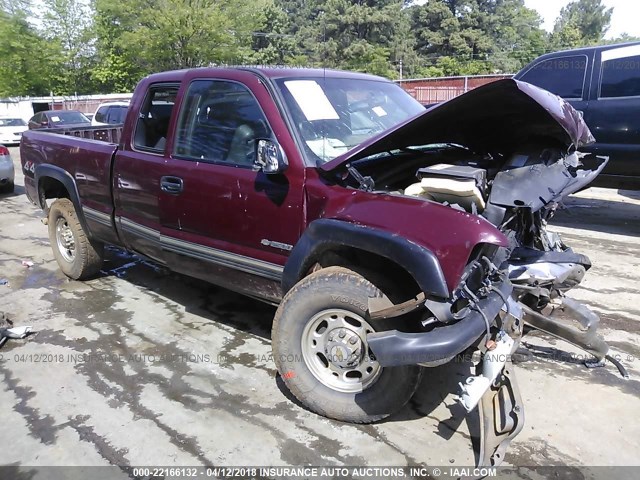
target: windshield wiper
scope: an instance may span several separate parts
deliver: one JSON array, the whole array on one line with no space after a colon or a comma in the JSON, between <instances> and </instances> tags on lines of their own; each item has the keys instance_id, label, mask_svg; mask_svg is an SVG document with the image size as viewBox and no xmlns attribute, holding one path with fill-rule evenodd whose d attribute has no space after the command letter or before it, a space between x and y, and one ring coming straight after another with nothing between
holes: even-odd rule
<instances>
[{"instance_id":1,"label":"windshield wiper","mask_svg":"<svg viewBox=\"0 0 640 480\"><path fill-rule=\"evenodd\" d=\"M462 145L457 144L453 143L434 143L432 144L422 145L406 147L401 148L400 150L406 152L414 153L418 152L422 152L426 150L435 150L447 148L463 150L469 152L470 152L470 149Z\"/></svg>"}]
</instances>

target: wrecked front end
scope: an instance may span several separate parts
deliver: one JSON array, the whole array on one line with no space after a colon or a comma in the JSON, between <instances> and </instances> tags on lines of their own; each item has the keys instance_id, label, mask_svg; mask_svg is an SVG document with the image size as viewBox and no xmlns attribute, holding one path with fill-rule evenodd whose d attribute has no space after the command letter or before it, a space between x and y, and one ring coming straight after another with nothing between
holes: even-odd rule
<instances>
[{"instance_id":1,"label":"wrecked front end","mask_svg":"<svg viewBox=\"0 0 640 480\"><path fill-rule=\"evenodd\" d=\"M445 205L490 222L509 240L507 245L470 259L461 281L450 298L444 301L422 296L396 307L379 308L370 304L372 316L393 316L411 309L424 309L424 332L408 333L394 331L371 334L368 340L373 352L382 365L420 364L430 366L446 362L462 352L477 349L482 355L475 374L460 384L459 403L469 412L479 405L482 433L479 465L497 465L502 462L507 445L523 427L523 408L510 359L519 346L524 324L566 341L592 354L594 358L588 366L603 365L609 347L597 333L599 317L587 307L568 297L566 292L580 283L591 264L588 258L567 247L558 235L547 230L547 225L564 197L586 187L602 171L607 158L581 155L578 148L595 141L579 113L560 98L531 85L513 80L504 80L480 88L436 107L324 165L325 172L342 171L349 174L354 187L387 195L416 198Z\"/></svg>"},{"instance_id":2,"label":"wrecked front end","mask_svg":"<svg viewBox=\"0 0 640 480\"><path fill-rule=\"evenodd\" d=\"M505 262L510 250L503 247L485 246L467 266L458 286L449 299L426 298L423 294L405 304L379 309L372 299L368 308L372 319L383 319L402 315L413 309L422 309L422 332L385 331L368 335L367 340L372 353L383 367L417 364L427 367L440 365L477 350L481 355L475 373L460 383L458 402L468 413L478 407L481 423L480 451L477 466L493 466L501 463L509 443L521 430L524 424L524 409L510 360L519 345L523 332L523 312L521 306L512 298L513 288Z\"/></svg>"}]
</instances>

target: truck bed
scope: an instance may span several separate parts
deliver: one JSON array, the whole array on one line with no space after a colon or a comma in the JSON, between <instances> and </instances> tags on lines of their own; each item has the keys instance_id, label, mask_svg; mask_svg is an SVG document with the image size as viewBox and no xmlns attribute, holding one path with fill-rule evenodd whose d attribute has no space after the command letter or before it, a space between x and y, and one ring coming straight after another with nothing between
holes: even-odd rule
<instances>
[{"instance_id":1,"label":"truck bed","mask_svg":"<svg viewBox=\"0 0 640 480\"><path fill-rule=\"evenodd\" d=\"M112 218L113 209L112 190L112 162L119 145L114 141L120 138L122 126L106 128L99 126L67 129L29 130L23 134L21 148L26 193L30 200L37 205L42 206L39 192L43 185L39 178L45 176L53 177L67 188L77 209L82 209L91 235L106 241L113 240L115 233Z\"/></svg>"},{"instance_id":2,"label":"truck bed","mask_svg":"<svg viewBox=\"0 0 640 480\"><path fill-rule=\"evenodd\" d=\"M120 142L123 127L122 123L117 125L94 126L86 127L77 127L50 129L45 130L50 133L54 133L72 136L106 142L116 144Z\"/></svg>"}]
</instances>

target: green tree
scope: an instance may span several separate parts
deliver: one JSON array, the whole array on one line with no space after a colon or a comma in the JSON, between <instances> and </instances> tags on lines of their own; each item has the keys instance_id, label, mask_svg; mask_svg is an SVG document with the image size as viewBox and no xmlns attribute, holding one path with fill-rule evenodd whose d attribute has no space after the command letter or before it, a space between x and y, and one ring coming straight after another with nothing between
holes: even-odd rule
<instances>
[{"instance_id":1,"label":"green tree","mask_svg":"<svg viewBox=\"0 0 640 480\"><path fill-rule=\"evenodd\" d=\"M640 37L634 36L631 35L625 32L619 36L614 38L606 39L601 42L601 44L614 44L630 42L635 42L640 41Z\"/></svg>"},{"instance_id":2,"label":"green tree","mask_svg":"<svg viewBox=\"0 0 640 480\"><path fill-rule=\"evenodd\" d=\"M551 50L559 50L576 48L587 45L587 43L582 34L577 24L573 21L568 21L563 24L561 28L555 28L550 37Z\"/></svg>"},{"instance_id":3,"label":"green tree","mask_svg":"<svg viewBox=\"0 0 640 480\"><path fill-rule=\"evenodd\" d=\"M259 64L275 64L282 65L291 61L295 54L295 43L294 36L290 34L288 29L289 19L285 11L279 6L274 3L268 3L265 8L264 13L264 22L260 31L253 32L252 47L254 63Z\"/></svg>"},{"instance_id":4,"label":"green tree","mask_svg":"<svg viewBox=\"0 0 640 480\"><path fill-rule=\"evenodd\" d=\"M537 12L526 7L523 0L431 0L424 4L411 6L412 29L416 37L416 48L424 61L423 73L451 75L482 73L514 72L544 51L547 37L541 26L542 21Z\"/></svg>"},{"instance_id":5,"label":"green tree","mask_svg":"<svg viewBox=\"0 0 640 480\"><path fill-rule=\"evenodd\" d=\"M111 0L95 0L94 5L95 9L93 23L96 36L96 62L90 73L93 80L96 84L98 91L108 93L115 93L131 91L139 80L149 71L137 55L134 47L126 42L126 34L133 31L137 28L137 18L142 3L122 2Z\"/></svg>"},{"instance_id":6,"label":"green tree","mask_svg":"<svg viewBox=\"0 0 640 480\"><path fill-rule=\"evenodd\" d=\"M7 97L31 95L47 95L55 86L51 79L54 66L51 59L56 53L52 45L40 36L36 29L27 22L28 10L29 4L24 1L21 5L13 4L9 6L4 2L0 14L0 76L3 80L0 84L0 97Z\"/></svg>"},{"instance_id":7,"label":"green tree","mask_svg":"<svg viewBox=\"0 0 640 480\"><path fill-rule=\"evenodd\" d=\"M457 11L445 0L432 0L420 6L412 7L413 28L417 41L416 47L418 52L425 57L432 56L436 57L458 55L470 55L471 51L462 33L463 29Z\"/></svg>"},{"instance_id":8,"label":"green tree","mask_svg":"<svg viewBox=\"0 0 640 480\"><path fill-rule=\"evenodd\" d=\"M493 2L487 2L487 7L491 14L491 26L489 33L493 44L489 57L489 62L493 71L504 73L514 73L547 50L548 34L541 28L542 20L540 16L536 11L526 7L523 0L500 0Z\"/></svg>"},{"instance_id":9,"label":"green tree","mask_svg":"<svg viewBox=\"0 0 640 480\"><path fill-rule=\"evenodd\" d=\"M271 34L265 27L270 19L272 27L278 29L280 20L271 0L256 0L250 4L236 0L132 0L123 4L118 0L95 0L96 10L97 55L100 64L93 70L93 76L101 83L102 87L116 89L131 88L142 76L159 71L235 63L249 63L277 57L279 53L277 41L260 42L256 40ZM256 53L268 48L262 58Z\"/></svg>"},{"instance_id":10,"label":"green tree","mask_svg":"<svg viewBox=\"0 0 640 480\"><path fill-rule=\"evenodd\" d=\"M264 19L262 15L265 5L264 1L253 2L250 6L236 1L221 2L213 0L158 0L156 5L146 3L148 7L142 10L140 18L141 27L129 36L130 40L141 46L146 59L161 69L182 68L191 68L212 64L241 62L247 57L253 37L253 32L259 30Z\"/></svg>"},{"instance_id":11,"label":"green tree","mask_svg":"<svg viewBox=\"0 0 640 480\"><path fill-rule=\"evenodd\" d=\"M410 9L403 7L397 20L394 37L391 43L391 60L398 72L398 76L404 78L410 78L418 74L418 69L420 66L420 59L416 49L417 40L412 30L412 22Z\"/></svg>"},{"instance_id":12,"label":"green tree","mask_svg":"<svg viewBox=\"0 0 640 480\"><path fill-rule=\"evenodd\" d=\"M602 0L575 0L563 7L558 18L555 23L553 32L551 38L551 43L554 49L567 48L597 44L602 42L610 24L613 8L607 8L602 4Z\"/></svg>"},{"instance_id":13,"label":"green tree","mask_svg":"<svg viewBox=\"0 0 640 480\"><path fill-rule=\"evenodd\" d=\"M294 37L298 54L293 57L294 61L317 66L355 70L391 77L398 77L397 66L412 44L410 40L405 42L398 41L397 34L406 18L403 9L404 2L400 0L365 1L361 0L310 0L305 2L279 1L278 4L290 19L288 31ZM405 33L409 30L406 24Z\"/></svg>"},{"instance_id":14,"label":"green tree","mask_svg":"<svg viewBox=\"0 0 640 480\"><path fill-rule=\"evenodd\" d=\"M92 65L94 49L93 47L94 39L91 20L92 16L90 6L82 0L42 0L44 11L42 18L42 34L54 47L55 54L52 60L58 65L53 75L53 83L58 86L53 91L58 94L92 93L93 87L87 74Z\"/></svg>"}]
</instances>

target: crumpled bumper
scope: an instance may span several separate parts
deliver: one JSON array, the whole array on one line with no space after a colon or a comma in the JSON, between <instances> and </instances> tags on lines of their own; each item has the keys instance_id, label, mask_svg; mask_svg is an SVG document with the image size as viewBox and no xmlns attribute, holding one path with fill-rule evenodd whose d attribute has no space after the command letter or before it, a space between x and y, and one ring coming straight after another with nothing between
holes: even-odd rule
<instances>
[{"instance_id":1,"label":"crumpled bumper","mask_svg":"<svg viewBox=\"0 0 640 480\"><path fill-rule=\"evenodd\" d=\"M486 297L479 299L474 309L470 309L468 314L453 324L437 327L431 331L422 333L408 333L395 330L378 332L367 335L367 343L380 365L385 367L439 362L450 359L461 353L474 344L487 332L487 322L491 325L511 294L512 286L509 280L505 279L500 282L492 284L494 288Z\"/></svg>"}]
</instances>

